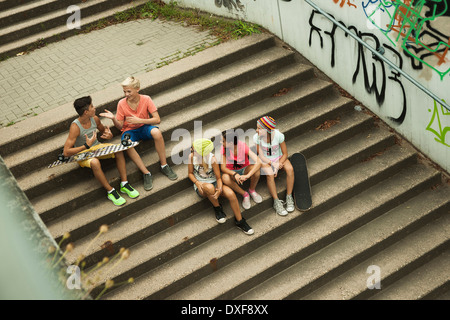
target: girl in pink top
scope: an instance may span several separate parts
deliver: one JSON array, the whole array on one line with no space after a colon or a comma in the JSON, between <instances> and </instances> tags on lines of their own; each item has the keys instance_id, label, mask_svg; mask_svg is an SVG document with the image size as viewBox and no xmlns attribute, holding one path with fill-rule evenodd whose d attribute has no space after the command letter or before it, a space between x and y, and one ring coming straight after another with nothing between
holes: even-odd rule
<instances>
[{"instance_id":1,"label":"girl in pink top","mask_svg":"<svg viewBox=\"0 0 450 320\"><path fill-rule=\"evenodd\" d=\"M243 200L242 204L245 210L251 208L250 195L256 203L262 202L262 198L255 190L255 189L260 177L260 171L261 163L259 158L254 152L250 150L248 146L245 142L239 141L237 135L232 130L228 130L222 133L222 157L221 170L223 173L222 177L223 183L231 188L236 192L243 196ZM250 178L250 187L248 192L242 189L241 185ZM252 163L250 163L250 159L252 159Z\"/></svg>"}]
</instances>

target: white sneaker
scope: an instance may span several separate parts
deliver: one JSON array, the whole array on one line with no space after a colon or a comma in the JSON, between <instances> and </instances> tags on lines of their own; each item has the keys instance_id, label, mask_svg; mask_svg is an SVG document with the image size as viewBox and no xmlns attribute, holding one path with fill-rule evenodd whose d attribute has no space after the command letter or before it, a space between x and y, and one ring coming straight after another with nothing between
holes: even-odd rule
<instances>
[{"instance_id":1,"label":"white sneaker","mask_svg":"<svg viewBox=\"0 0 450 320\"><path fill-rule=\"evenodd\" d=\"M284 216L288 214L288 213L285 209L283 205L283 201L282 201L278 199L274 199L274 203L273 206L277 214L281 215L279 216Z\"/></svg>"},{"instance_id":2,"label":"white sneaker","mask_svg":"<svg viewBox=\"0 0 450 320\"><path fill-rule=\"evenodd\" d=\"M250 196L245 196L247 197L243 197L242 205L244 209L248 210L251 207Z\"/></svg>"},{"instance_id":3,"label":"white sneaker","mask_svg":"<svg viewBox=\"0 0 450 320\"><path fill-rule=\"evenodd\" d=\"M253 192L249 192L250 195L253 200L254 201L256 202L254 203L261 203L262 201L262 197L255 191Z\"/></svg>"},{"instance_id":4,"label":"white sneaker","mask_svg":"<svg viewBox=\"0 0 450 320\"><path fill-rule=\"evenodd\" d=\"M292 194L291 195L287 195L286 198L286 210L289 212L293 212L295 210L295 206L294 201Z\"/></svg>"}]
</instances>

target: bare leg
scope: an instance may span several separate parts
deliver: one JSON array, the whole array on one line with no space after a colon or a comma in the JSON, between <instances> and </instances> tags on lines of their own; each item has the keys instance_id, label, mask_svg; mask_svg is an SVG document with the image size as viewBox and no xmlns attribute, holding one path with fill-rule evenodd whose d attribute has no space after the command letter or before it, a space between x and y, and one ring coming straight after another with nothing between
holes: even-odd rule
<instances>
[{"instance_id":1,"label":"bare leg","mask_svg":"<svg viewBox=\"0 0 450 320\"><path fill-rule=\"evenodd\" d=\"M106 177L101 167L101 165L99 159L95 158L90 162L90 166L92 170L95 177L106 190L107 191L111 191L113 188L108 182Z\"/></svg>"},{"instance_id":2,"label":"bare leg","mask_svg":"<svg viewBox=\"0 0 450 320\"><path fill-rule=\"evenodd\" d=\"M293 167L289 160L286 160L284 163L284 167L283 167L286 172L287 180L287 194L292 194L295 180L294 171Z\"/></svg>"},{"instance_id":3,"label":"bare leg","mask_svg":"<svg viewBox=\"0 0 450 320\"><path fill-rule=\"evenodd\" d=\"M239 221L242 219L242 215L240 209L238 200L234 192L231 188L224 184L222 192L222 196L223 196L229 200L231 207L237 221Z\"/></svg>"},{"instance_id":4,"label":"bare leg","mask_svg":"<svg viewBox=\"0 0 450 320\"><path fill-rule=\"evenodd\" d=\"M270 165L266 164L265 163L262 167L262 169L264 172L264 173L266 176L267 185L269 192L273 198L274 199L278 199L278 196L276 190L276 186L273 171Z\"/></svg>"},{"instance_id":5,"label":"bare leg","mask_svg":"<svg viewBox=\"0 0 450 320\"><path fill-rule=\"evenodd\" d=\"M163 166L168 163L167 162L165 152L165 145L163 137L161 132L158 128L154 128L151 130L151 134L155 142L155 148L158 154L160 161L161 166Z\"/></svg>"},{"instance_id":6,"label":"bare leg","mask_svg":"<svg viewBox=\"0 0 450 320\"><path fill-rule=\"evenodd\" d=\"M134 147L132 148L127 149L127 153L130 158L136 165L140 171L144 174L150 173L149 172L149 171L143 162L141 158L137 152Z\"/></svg>"},{"instance_id":7,"label":"bare leg","mask_svg":"<svg viewBox=\"0 0 450 320\"><path fill-rule=\"evenodd\" d=\"M115 154L116 162L117 169L118 169L121 181L127 181L127 175L125 158L123 152L119 152Z\"/></svg>"},{"instance_id":8,"label":"bare leg","mask_svg":"<svg viewBox=\"0 0 450 320\"><path fill-rule=\"evenodd\" d=\"M257 170L250 178L250 187L249 187L251 190L255 190L257 184L260 178L260 170ZM253 167L253 165L248 165L245 170L245 174L247 174Z\"/></svg>"}]
</instances>

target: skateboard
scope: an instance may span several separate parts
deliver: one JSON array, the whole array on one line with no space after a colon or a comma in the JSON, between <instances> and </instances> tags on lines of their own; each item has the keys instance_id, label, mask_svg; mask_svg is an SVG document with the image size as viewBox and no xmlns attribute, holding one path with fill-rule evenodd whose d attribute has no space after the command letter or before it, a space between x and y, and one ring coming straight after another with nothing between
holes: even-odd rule
<instances>
[{"instance_id":1,"label":"skateboard","mask_svg":"<svg viewBox=\"0 0 450 320\"><path fill-rule=\"evenodd\" d=\"M59 165L73 162L78 161L82 161L87 160L93 158L100 157L114 153L120 152L136 146L139 144L139 141L131 141L126 134L120 143L107 146L100 148L96 150L92 151L87 150L71 156L66 158L62 153L58 155L58 159L48 166L48 168L52 168Z\"/></svg>"},{"instance_id":2,"label":"skateboard","mask_svg":"<svg viewBox=\"0 0 450 320\"><path fill-rule=\"evenodd\" d=\"M301 211L306 211L310 209L312 205L311 190L308 171L306 159L303 154L299 153L294 153L291 157L290 161L294 169L295 181L294 183L293 196L296 208Z\"/></svg>"}]
</instances>

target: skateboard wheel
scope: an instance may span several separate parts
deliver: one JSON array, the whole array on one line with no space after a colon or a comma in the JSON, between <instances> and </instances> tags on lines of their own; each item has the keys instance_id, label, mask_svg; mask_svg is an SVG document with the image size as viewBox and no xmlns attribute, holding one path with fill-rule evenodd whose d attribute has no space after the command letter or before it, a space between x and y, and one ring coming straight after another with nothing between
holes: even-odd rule
<instances>
[{"instance_id":1,"label":"skateboard wheel","mask_svg":"<svg viewBox=\"0 0 450 320\"><path fill-rule=\"evenodd\" d=\"M130 146L132 144L131 139L131 138L130 134L124 134L122 141L121 139L121 144L125 147Z\"/></svg>"},{"instance_id":2,"label":"skateboard wheel","mask_svg":"<svg viewBox=\"0 0 450 320\"><path fill-rule=\"evenodd\" d=\"M129 146L131 145L131 141L129 140L124 139L124 140L121 141L121 144L125 147Z\"/></svg>"},{"instance_id":3,"label":"skateboard wheel","mask_svg":"<svg viewBox=\"0 0 450 320\"><path fill-rule=\"evenodd\" d=\"M68 157L65 157L63 153L62 153L58 155L58 160L64 162L62 161L67 161Z\"/></svg>"}]
</instances>

